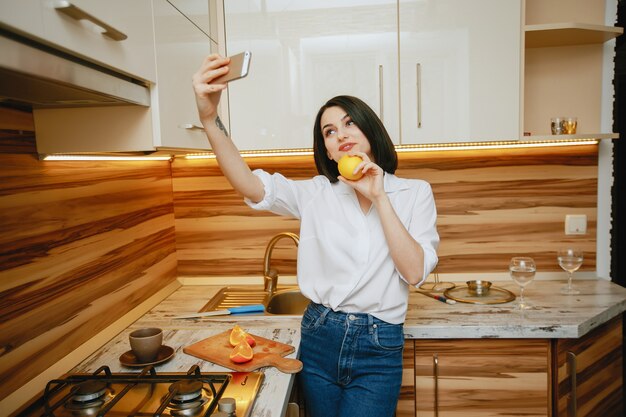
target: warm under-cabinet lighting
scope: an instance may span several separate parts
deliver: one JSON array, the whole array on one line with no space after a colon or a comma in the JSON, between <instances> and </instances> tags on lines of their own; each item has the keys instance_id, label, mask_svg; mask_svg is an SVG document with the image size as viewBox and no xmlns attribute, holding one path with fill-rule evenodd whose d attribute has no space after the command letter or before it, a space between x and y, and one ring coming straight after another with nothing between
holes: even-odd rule
<instances>
[{"instance_id":1,"label":"warm under-cabinet lighting","mask_svg":"<svg viewBox=\"0 0 626 417\"><path fill-rule=\"evenodd\" d=\"M172 156L168 155L150 156L126 156L118 155L120 156L112 155L75 155L69 154L63 155L59 154L59 155L53 154L55 155L44 155L41 159L45 161L156 161L158 160L163 161L172 159Z\"/></svg>"},{"instance_id":2,"label":"warm under-cabinet lighting","mask_svg":"<svg viewBox=\"0 0 626 417\"><path fill-rule=\"evenodd\" d=\"M528 141L469 142L465 143L399 145L395 147L397 152L455 151L469 150L492 149L522 148L588 145L598 145L599 139L564 139L562 140ZM41 160L50 161L144 161L171 160L175 155L107 155L73 154L50 154L41 156ZM245 151L239 152L244 158L290 156L304 156L313 155L313 149L286 149ZM183 156L187 159L216 159L216 154L209 152L190 153Z\"/></svg>"},{"instance_id":3,"label":"warm under-cabinet lighting","mask_svg":"<svg viewBox=\"0 0 626 417\"><path fill-rule=\"evenodd\" d=\"M553 147L568 146L591 145L596 145L599 141L596 139L571 139L567 140L526 141L506 141L447 144L438 145L434 144L422 145L401 145L396 147L396 152L414 152L437 151L464 150L497 149L527 148L538 147Z\"/></svg>"},{"instance_id":4,"label":"warm under-cabinet lighting","mask_svg":"<svg viewBox=\"0 0 626 417\"><path fill-rule=\"evenodd\" d=\"M278 149L276 150L269 150L247 151L240 151L241 156L246 157L265 157L288 156L296 156L313 155L313 149ZM216 158L214 153L207 152L205 153L194 153L185 155L185 159L212 159Z\"/></svg>"},{"instance_id":5,"label":"warm under-cabinet lighting","mask_svg":"<svg viewBox=\"0 0 626 417\"><path fill-rule=\"evenodd\" d=\"M474 142L441 144L407 145L399 145L395 147L397 152L417 152L440 151L477 150L484 149L498 149L521 148L544 147L574 146L585 145L596 145L600 141L597 139L567 139L563 140L525 141ZM312 149L279 149L275 150L253 151L240 151L241 157L295 156L313 155ZM216 157L214 153L207 152L205 153L198 153L188 154L184 156L187 159L213 159Z\"/></svg>"}]
</instances>

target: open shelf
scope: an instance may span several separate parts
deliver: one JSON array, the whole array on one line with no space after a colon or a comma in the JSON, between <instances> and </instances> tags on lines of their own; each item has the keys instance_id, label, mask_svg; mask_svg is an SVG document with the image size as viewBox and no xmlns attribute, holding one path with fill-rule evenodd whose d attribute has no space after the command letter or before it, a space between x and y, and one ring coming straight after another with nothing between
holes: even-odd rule
<instances>
[{"instance_id":1,"label":"open shelf","mask_svg":"<svg viewBox=\"0 0 626 417\"><path fill-rule=\"evenodd\" d=\"M570 22L568 23L558 23L531 25L525 25L525 36L526 48L550 47L591 44L601 44L622 34L624 29L619 27Z\"/></svg>"}]
</instances>

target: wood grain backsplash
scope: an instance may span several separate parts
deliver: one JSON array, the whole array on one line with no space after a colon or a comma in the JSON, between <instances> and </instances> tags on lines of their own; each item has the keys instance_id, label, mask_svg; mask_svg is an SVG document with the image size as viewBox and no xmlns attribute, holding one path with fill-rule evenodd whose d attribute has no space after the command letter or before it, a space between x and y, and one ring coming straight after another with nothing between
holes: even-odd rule
<instances>
[{"instance_id":1,"label":"wood grain backsplash","mask_svg":"<svg viewBox=\"0 0 626 417\"><path fill-rule=\"evenodd\" d=\"M438 273L501 272L506 269L510 258L515 255L529 255L536 259L539 271L560 271L555 259L558 248L569 242L580 247L587 253L583 270L595 271L598 148L594 145L586 146L495 150L401 153L397 176L426 179L432 186L438 210L438 229L441 238ZM262 261L266 244L277 233L284 231L299 232L299 221L248 208L223 177L215 160L194 160L176 159L172 166L179 276L187 277L208 276L257 276L262 274ZM279 171L291 179L311 178L316 172L312 156L248 158L251 168L262 168L272 172ZM287 239L277 245L272 264L284 275L295 275L295 251L293 242ZM565 236L564 231L565 214L587 214L589 231L583 236Z\"/></svg>"},{"instance_id":2,"label":"wood grain backsplash","mask_svg":"<svg viewBox=\"0 0 626 417\"><path fill-rule=\"evenodd\" d=\"M34 137L0 135L0 400L52 365L152 295L176 279L175 237L170 164L166 161L116 162L46 162L37 160Z\"/></svg>"},{"instance_id":3,"label":"wood grain backsplash","mask_svg":"<svg viewBox=\"0 0 626 417\"><path fill-rule=\"evenodd\" d=\"M299 232L299 221L249 209L225 180L215 160L192 160L124 162L44 162L37 159L34 137L3 133L0 140L0 400L31 379L178 277L261 276L265 245L275 234L284 231ZM501 272L512 255L533 255L542 271L559 271L554 258L558 246L571 241L587 252L584 270L595 271L598 146L411 153L400 154L399 176L425 179L432 184L438 210L438 229L441 236L439 273ZM300 180L317 174L311 156L249 158L250 167L278 171L291 178ZM274 251L273 264L283 275L295 275L296 250L291 240L281 240ZM587 214L589 231L585 236L565 236L563 222L566 214Z\"/></svg>"}]
</instances>

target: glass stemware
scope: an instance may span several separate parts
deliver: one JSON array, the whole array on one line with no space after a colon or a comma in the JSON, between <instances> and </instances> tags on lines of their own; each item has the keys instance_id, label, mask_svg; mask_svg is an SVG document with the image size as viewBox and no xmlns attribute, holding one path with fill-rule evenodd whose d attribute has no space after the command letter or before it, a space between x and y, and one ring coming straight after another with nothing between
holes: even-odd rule
<instances>
[{"instance_id":1,"label":"glass stemware","mask_svg":"<svg viewBox=\"0 0 626 417\"><path fill-rule=\"evenodd\" d=\"M561 288L560 292L564 294L580 294L579 290L572 286L572 281L573 273L581 267L583 263L583 252L576 249L568 248L557 251L557 259L560 267L568 273L568 280L567 285Z\"/></svg>"},{"instance_id":2,"label":"glass stemware","mask_svg":"<svg viewBox=\"0 0 626 417\"><path fill-rule=\"evenodd\" d=\"M517 308L521 310L527 309L533 307L524 300L524 287L534 279L536 271L536 265L533 259L529 257L513 257L510 262L509 267L511 277L520 287L520 299Z\"/></svg>"}]
</instances>

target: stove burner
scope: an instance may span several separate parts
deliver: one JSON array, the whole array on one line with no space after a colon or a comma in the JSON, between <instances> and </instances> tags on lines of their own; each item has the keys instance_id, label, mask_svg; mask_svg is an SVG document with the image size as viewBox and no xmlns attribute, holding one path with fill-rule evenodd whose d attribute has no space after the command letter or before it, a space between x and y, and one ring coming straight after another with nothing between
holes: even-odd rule
<instances>
[{"instance_id":1,"label":"stove burner","mask_svg":"<svg viewBox=\"0 0 626 417\"><path fill-rule=\"evenodd\" d=\"M194 416L198 415L202 412L203 408L208 401L209 400L201 396L197 401L185 402L178 402L172 401L168 407L172 416L181 416L185 417L190 416Z\"/></svg>"},{"instance_id":2,"label":"stove burner","mask_svg":"<svg viewBox=\"0 0 626 417\"><path fill-rule=\"evenodd\" d=\"M170 385L169 390L170 394L175 394L168 405L171 415L185 417L198 415L202 412L203 408L211 396L209 392L204 389L202 382L198 381L185 380L183 381L178 381ZM207 395L202 395L204 391Z\"/></svg>"},{"instance_id":3,"label":"stove burner","mask_svg":"<svg viewBox=\"0 0 626 417\"><path fill-rule=\"evenodd\" d=\"M103 396L106 392L106 383L101 381L86 381L78 385L73 397L72 396L71 401L78 402L89 402L97 399Z\"/></svg>"},{"instance_id":4,"label":"stove burner","mask_svg":"<svg viewBox=\"0 0 626 417\"><path fill-rule=\"evenodd\" d=\"M111 391L107 387L107 383L100 381L85 381L75 386L75 389L72 396L64 405L67 410L72 410L73 414L79 416L91 416L98 412L102 406L113 398Z\"/></svg>"},{"instance_id":5,"label":"stove burner","mask_svg":"<svg viewBox=\"0 0 626 417\"><path fill-rule=\"evenodd\" d=\"M185 402L194 400L202 395L202 390L203 384L199 381L186 380L182 381L178 381L170 385L169 390L170 394L175 392L175 394L172 401L181 402Z\"/></svg>"}]
</instances>

